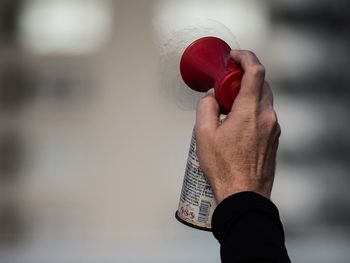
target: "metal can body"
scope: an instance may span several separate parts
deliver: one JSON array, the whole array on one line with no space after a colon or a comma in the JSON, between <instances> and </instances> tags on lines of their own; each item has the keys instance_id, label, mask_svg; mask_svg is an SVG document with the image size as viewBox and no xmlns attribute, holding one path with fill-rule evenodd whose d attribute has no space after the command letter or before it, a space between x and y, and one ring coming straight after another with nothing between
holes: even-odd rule
<instances>
[{"instance_id":1,"label":"metal can body","mask_svg":"<svg viewBox=\"0 0 350 263\"><path fill-rule=\"evenodd\" d=\"M200 167L196 152L196 142L195 133L193 129L191 142L185 172L181 194L178 209L175 215L179 221L189 226L202 230L211 231L211 219L217 204L216 203L212 189L206 177Z\"/></svg>"}]
</instances>

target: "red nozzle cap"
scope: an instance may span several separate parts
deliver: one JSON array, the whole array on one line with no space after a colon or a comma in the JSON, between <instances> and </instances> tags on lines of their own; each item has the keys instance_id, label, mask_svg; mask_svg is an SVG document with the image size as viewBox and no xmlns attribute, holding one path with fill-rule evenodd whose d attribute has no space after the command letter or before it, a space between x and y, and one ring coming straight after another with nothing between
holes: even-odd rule
<instances>
[{"instance_id":1,"label":"red nozzle cap","mask_svg":"<svg viewBox=\"0 0 350 263\"><path fill-rule=\"evenodd\" d=\"M193 90L201 92L207 92L210 88L214 88L216 98L222 110L228 112L230 111L234 100L239 92L240 84L243 74L243 70L232 59L230 55L231 48L227 43L220 39L215 37L204 37L195 41L187 47L182 56L180 63L180 69L181 75L185 83Z\"/></svg>"}]
</instances>

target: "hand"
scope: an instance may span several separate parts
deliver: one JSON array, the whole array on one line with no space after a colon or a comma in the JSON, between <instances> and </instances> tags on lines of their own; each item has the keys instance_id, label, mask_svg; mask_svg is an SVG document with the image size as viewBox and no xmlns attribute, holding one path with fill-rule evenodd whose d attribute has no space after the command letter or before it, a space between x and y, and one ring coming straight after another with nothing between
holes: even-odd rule
<instances>
[{"instance_id":1,"label":"hand","mask_svg":"<svg viewBox=\"0 0 350 263\"><path fill-rule=\"evenodd\" d=\"M200 165L212 187L216 199L218 203L230 195L244 191L253 191L270 199L275 171L275 161L279 137L281 132L273 106L273 98L271 90L265 79L265 70L253 52L232 50L230 55L244 70L240 91L226 119L220 125L219 114L219 107L212 89L198 102L195 129L197 144L197 153Z\"/></svg>"}]
</instances>

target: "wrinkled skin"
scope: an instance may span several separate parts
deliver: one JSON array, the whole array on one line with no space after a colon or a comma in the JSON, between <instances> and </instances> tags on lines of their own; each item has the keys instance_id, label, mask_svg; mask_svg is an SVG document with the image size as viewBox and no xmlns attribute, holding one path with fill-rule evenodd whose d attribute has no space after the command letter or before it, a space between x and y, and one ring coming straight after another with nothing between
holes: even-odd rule
<instances>
[{"instance_id":1,"label":"wrinkled skin","mask_svg":"<svg viewBox=\"0 0 350 263\"><path fill-rule=\"evenodd\" d=\"M276 154L281 131L273 105L273 98L271 90L265 79L265 69L254 54L249 51L232 50L231 56L244 70L240 91L226 119L220 124L219 115L219 107L212 89L198 102L195 129L197 144L197 153L200 164L212 187L216 199L218 203L230 195L244 191L253 191L270 199L274 179Z\"/></svg>"}]
</instances>

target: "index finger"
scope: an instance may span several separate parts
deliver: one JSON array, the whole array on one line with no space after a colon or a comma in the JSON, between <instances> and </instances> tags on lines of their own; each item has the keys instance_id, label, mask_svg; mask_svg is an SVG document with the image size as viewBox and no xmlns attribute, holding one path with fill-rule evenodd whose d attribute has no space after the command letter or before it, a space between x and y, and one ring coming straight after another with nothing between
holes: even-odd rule
<instances>
[{"instance_id":1,"label":"index finger","mask_svg":"<svg viewBox=\"0 0 350 263\"><path fill-rule=\"evenodd\" d=\"M239 64L242 68L244 72L239 93L236 99L236 101L242 98L256 104L257 105L259 102L264 83L265 75L265 69L258 59L255 54L249 51L241 50L231 50L231 56L235 62Z\"/></svg>"},{"instance_id":2,"label":"index finger","mask_svg":"<svg viewBox=\"0 0 350 263\"><path fill-rule=\"evenodd\" d=\"M213 132L218 127L219 123L219 105L215 98L214 91L214 89L210 89L204 97L198 102L196 114L196 122L195 126L196 134L209 133Z\"/></svg>"}]
</instances>

